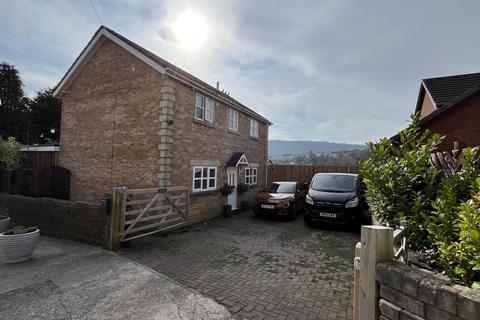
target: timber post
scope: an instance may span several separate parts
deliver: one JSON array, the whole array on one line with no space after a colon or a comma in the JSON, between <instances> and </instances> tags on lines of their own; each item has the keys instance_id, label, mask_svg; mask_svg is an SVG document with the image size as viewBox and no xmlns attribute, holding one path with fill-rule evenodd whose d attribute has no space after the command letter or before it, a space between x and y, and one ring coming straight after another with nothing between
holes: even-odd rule
<instances>
[{"instance_id":1,"label":"timber post","mask_svg":"<svg viewBox=\"0 0 480 320\"><path fill-rule=\"evenodd\" d=\"M381 262L389 261L393 260L393 229L388 227L380 226L362 226L361 231L361 248L360 271L360 292L359 296L360 302L360 319L369 319L374 320L379 319L379 305L378 307L379 291L378 284L376 281L376 265Z\"/></svg>"},{"instance_id":2,"label":"timber post","mask_svg":"<svg viewBox=\"0 0 480 320\"><path fill-rule=\"evenodd\" d=\"M119 239L119 232L121 217L122 209L122 205L124 201L124 188L114 188L112 195L112 202L110 218L110 227L109 238L107 244L107 250L115 250L121 248L121 243Z\"/></svg>"}]
</instances>

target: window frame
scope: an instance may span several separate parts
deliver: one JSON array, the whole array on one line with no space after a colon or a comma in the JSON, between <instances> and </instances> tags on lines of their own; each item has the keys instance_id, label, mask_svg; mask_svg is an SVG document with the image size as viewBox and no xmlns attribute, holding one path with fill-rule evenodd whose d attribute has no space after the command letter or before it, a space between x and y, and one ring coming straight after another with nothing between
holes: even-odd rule
<instances>
[{"instance_id":1,"label":"window frame","mask_svg":"<svg viewBox=\"0 0 480 320\"><path fill-rule=\"evenodd\" d=\"M250 137L255 138L259 138L259 121L253 118L250 118Z\"/></svg>"},{"instance_id":2,"label":"window frame","mask_svg":"<svg viewBox=\"0 0 480 320\"><path fill-rule=\"evenodd\" d=\"M192 193L203 192L215 190L217 189L218 170L216 166L193 166L192 169ZM200 177L195 177L196 169L200 169L200 173L201 173ZM195 183L196 181L200 181L200 188L195 188ZM214 179L214 186L210 188L210 180ZM206 182L206 188L203 188L203 183L204 179ZM207 174L208 175L204 176L204 172L205 168L207 170ZM211 170L214 170L214 176L210 175Z\"/></svg>"},{"instance_id":3,"label":"window frame","mask_svg":"<svg viewBox=\"0 0 480 320\"><path fill-rule=\"evenodd\" d=\"M214 103L213 99L209 98L209 97L196 93L195 98L194 118L200 121L204 121L209 123L213 123L214 115ZM206 115L207 113L207 107L211 107L211 110L209 111L211 115L211 119L207 119ZM201 112L201 117L197 117L197 109L202 111ZM201 99L201 105L197 104L197 98L200 97ZM207 103L208 101L210 104L209 106Z\"/></svg>"},{"instance_id":4,"label":"window frame","mask_svg":"<svg viewBox=\"0 0 480 320\"><path fill-rule=\"evenodd\" d=\"M258 183L258 168L256 167L249 167L245 169L245 184L248 185L257 185Z\"/></svg>"},{"instance_id":5,"label":"window frame","mask_svg":"<svg viewBox=\"0 0 480 320\"><path fill-rule=\"evenodd\" d=\"M239 111L232 108L228 108L227 117L228 126L228 130L236 132L240 131L239 130ZM234 125L233 129L230 125L230 121L232 121L232 124Z\"/></svg>"}]
</instances>

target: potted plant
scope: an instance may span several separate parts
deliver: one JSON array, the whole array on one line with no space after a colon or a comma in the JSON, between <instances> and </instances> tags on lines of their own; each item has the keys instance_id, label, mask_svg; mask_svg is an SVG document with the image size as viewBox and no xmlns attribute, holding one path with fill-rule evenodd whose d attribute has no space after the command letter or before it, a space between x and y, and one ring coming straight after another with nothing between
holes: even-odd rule
<instances>
[{"instance_id":1,"label":"potted plant","mask_svg":"<svg viewBox=\"0 0 480 320\"><path fill-rule=\"evenodd\" d=\"M25 261L31 258L36 245L39 239L40 232L38 228L32 227L17 226L17 227L8 230L1 234L0 235L0 254L4 263L15 263Z\"/></svg>"},{"instance_id":2,"label":"potted plant","mask_svg":"<svg viewBox=\"0 0 480 320\"><path fill-rule=\"evenodd\" d=\"M248 191L249 188L247 184L241 183L238 186L237 190L240 196L244 193ZM248 209L249 205L248 201L244 200L241 200L240 205L240 210L241 212L249 210Z\"/></svg>"},{"instance_id":3,"label":"potted plant","mask_svg":"<svg viewBox=\"0 0 480 320\"><path fill-rule=\"evenodd\" d=\"M226 183L225 182L224 186L219 189L220 193L224 196L227 196L233 192L234 188L234 186L231 186ZM231 205L227 204L223 206L223 213L225 217L229 217L231 215L232 207Z\"/></svg>"},{"instance_id":4,"label":"potted plant","mask_svg":"<svg viewBox=\"0 0 480 320\"><path fill-rule=\"evenodd\" d=\"M10 222L10 218L8 216L0 214L0 233L1 233L5 232L8 228Z\"/></svg>"}]
</instances>

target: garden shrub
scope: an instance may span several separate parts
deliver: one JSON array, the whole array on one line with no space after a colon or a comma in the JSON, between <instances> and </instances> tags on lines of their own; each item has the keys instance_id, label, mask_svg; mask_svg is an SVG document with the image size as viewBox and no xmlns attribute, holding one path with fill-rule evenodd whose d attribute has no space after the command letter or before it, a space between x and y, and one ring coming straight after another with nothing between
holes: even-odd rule
<instances>
[{"instance_id":1,"label":"garden shrub","mask_svg":"<svg viewBox=\"0 0 480 320\"><path fill-rule=\"evenodd\" d=\"M466 148L463 157L459 158L461 169L450 178L429 163L430 156L442 140L442 136L420 129L418 124L420 119L418 114L411 117L413 123L406 129L401 131L397 139L382 139L375 143L369 143L369 158L361 164L363 174L368 185L367 198L372 214L381 224L397 228L401 220L407 220L409 224L408 240L410 248L423 251L432 263L440 266L451 278L459 280L468 285L478 284L480 277L480 157L476 155L477 150Z\"/></svg>"},{"instance_id":2,"label":"garden shrub","mask_svg":"<svg viewBox=\"0 0 480 320\"><path fill-rule=\"evenodd\" d=\"M20 168L22 163L21 150L22 145L16 141L16 139L12 137L6 139L2 139L0 136L0 169L12 170Z\"/></svg>"},{"instance_id":3,"label":"garden shrub","mask_svg":"<svg viewBox=\"0 0 480 320\"><path fill-rule=\"evenodd\" d=\"M438 195L432 205L434 210L430 214L425 216L428 229L434 240L433 247L435 255L440 261L443 268L449 276L463 281L469 285L480 276L480 192L479 188L480 180L480 160L474 156L472 149L468 148L465 151L465 157L461 159L463 170L457 172L453 177L443 179ZM472 250L471 244L477 244L476 250Z\"/></svg>"},{"instance_id":4,"label":"garden shrub","mask_svg":"<svg viewBox=\"0 0 480 320\"><path fill-rule=\"evenodd\" d=\"M418 114L411 116L412 122L410 126L399 133L398 140L384 138L375 143L369 142L369 158L360 164L365 181L368 185L367 198L371 213L382 225L388 225L392 227L397 227L402 219L409 221L409 244L416 249L422 249L430 247L431 239L425 224L424 215L429 214L432 209L432 201L436 196L440 173L435 167L429 166L429 157L443 139L439 134L431 134L428 130L422 131L418 125L420 118Z\"/></svg>"},{"instance_id":5,"label":"garden shrub","mask_svg":"<svg viewBox=\"0 0 480 320\"><path fill-rule=\"evenodd\" d=\"M448 264L450 268L453 267L453 273L450 274L462 279L467 285L480 281L480 179L477 179L477 189L475 194L472 199L465 201L459 208L459 241L451 245L452 246L453 259L448 259Z\"/></svg>"}]
</instances>

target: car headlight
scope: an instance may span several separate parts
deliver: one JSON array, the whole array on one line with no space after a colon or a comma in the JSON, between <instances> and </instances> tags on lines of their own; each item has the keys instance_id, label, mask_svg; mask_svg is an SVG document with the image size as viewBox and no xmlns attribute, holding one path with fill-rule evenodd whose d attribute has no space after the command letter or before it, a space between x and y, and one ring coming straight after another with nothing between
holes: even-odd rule
<instances>
[{"instance_id":1,"label":"car headlight","mask_svg":"<svg viewBox=\"0 0 480 320\"><path fill-rule=\"evenodd\" d=\"M314 201L312 197L308 194L306 196L306 203L313 205L314 203Z\"/></svg>"},{"instance_id":2,"label":"car headlight","mask_svg":"<svg viewBox=\"0 0 480 320\"><path fill-rule=\"evenodd\" d=\"M354 198L350 200L345 203L345 208L353 208L357 206L359 201L357 197Z\"/></svg>"}]
</instances>

